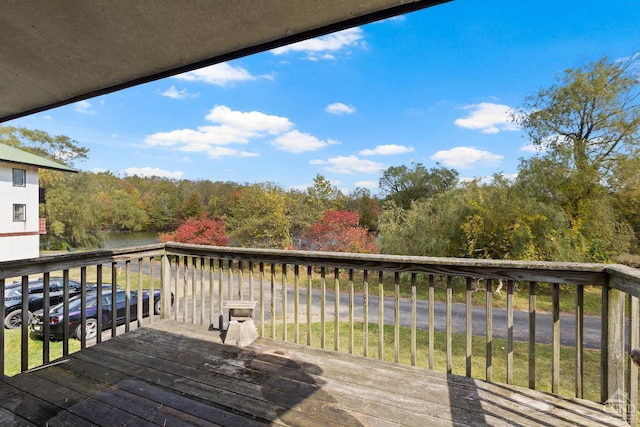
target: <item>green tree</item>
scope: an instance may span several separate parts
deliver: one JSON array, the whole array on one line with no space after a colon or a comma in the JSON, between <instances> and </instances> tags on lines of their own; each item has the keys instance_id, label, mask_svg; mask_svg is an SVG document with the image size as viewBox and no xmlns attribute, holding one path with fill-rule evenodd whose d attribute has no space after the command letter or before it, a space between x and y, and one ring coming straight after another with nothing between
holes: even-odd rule
<instances>
[{"instance_id":1,"label":"green tree","mask_svg":"<svg viewBox=\"0 0 640 427\"><path fill-rule=\"evenodd\" d=\"M0 143L29 151L35 154L61 162L69 166L73 166L76 160L86 159L88 154L88 149L79 145L76 141L64 135L52 136L45 132L40 130L33 130L22 127L0 126Z\"/></svg>"},{"instance_id":2,"label":"green tree","mask_svg":"<svg viewBox=\"0 0 640 427\"><path fill-rule=\"evenodd\" d=\"M141 198L137 189L133 188L129 192L119 189L114 191L110 196L109 204L105 205L105 209L108 213L107 217L111 230L116 231L144 231L148 218L147 214L143 207Z\"/></svg>"},{"instance_id":3,"label":"green tree","mask_svg":"<svg viewBox=\"0 0 640 427\"><path fill-rule=\"evenodd\" d=\"M204 207L201 196L198 192L194 190L188 196L182 205L180 209L182 218L187 219L193 217L198 218L202 216L205 212Z\"/></svg>"},{"instance_id":4,"label":"green tree","mask_svg":"<svg viewBox=\"0 0 640 427\"><path fill-rule=\"evenodd\" d=\"M632 237L629 229L615 212L611 189L607 187L623 163L638 156L640 129L639 81L637 77L637 60L611 61L606 57L583 67L566 70L550 88L544 89L527 98L523 106L516 112L514 119L527 133L532 143L540 149L539 155L522 162L518 182L530 192L531 197L557 206L565 211L569 218L569 229L584 241L584 254L594 261L607 260L611 254L628 250Z\"/></svg>"},{"instance_id":5,"label":"green tree","mask_svg":"<svg viewBox=\"0 0 640 427\"><path fill-rule=\"evenodd\" d=\"M63 249L80 247L91 248L101 247L103 241L101 230L103 214L103 206L97 195L98 188L94 174L88 173L71 174L56 172L47 177L47 202L44 208L44 215L47 219L47 234L41 237L41 245L47 249Z\"/></svg>"},{"instance_id":6,"label":"green tree","mask_svg":"<svg viewBox=\"0 0 640 427\"><path fill-rule=\"evenodd\" d=\"M567 69L552 86L528 97L522 107L516 111L514 119L527 133L532 143L549 155L562 160L573 170L582 174L581 178L589 179L596 183L601 182L603 177L611 173L620 159L635 155L640 144L639 136L640 126L640 107L639 98L640 82L638 78L637 60L611 61L606 57L580 68Z\"/></svg>"},{"instance_id":7,"label":"green tree","mask_svg":"<svg viewBox=\"0 0 640 427\"><path fill-rule=\"evenodd\" d=\"M313 185L307 188L307 198L306 202L313 213L314 217L314 221L320 220L325 211L331 209L340 209L343 207L344 199L342 192L321 174L317 174L313 180Z\"/></svg>"},{"instance_id":8,"label":"green tree","mask_svg":"<svg viewBox=\"0 0 640 427\"><path fill-rule=\"evenodd\" d=\"M458 174L455 170L440 166L429 169L425 168L421 163L415 163L412 169L405 166L392 166L385 170L379 181L379 185L381 194L385 200L394 202L396 206L406 209L410 207L412 202L431 197L444 192L455 187L458 181Z\"/></svg>"},{"instance_id":9,"label":"green tree","mask_svg":"<svg viewBox=\"0 0 640 427\"><path fill-rule=\"evenodd\" d=\"M232 245L248 247L286 249L291 248L290 221L287 209L286 197L282 189L272 184L255 184L243 188L238 196L230 207L230 214L228 220L228 227Z\"/></svg>"}]
</instances>

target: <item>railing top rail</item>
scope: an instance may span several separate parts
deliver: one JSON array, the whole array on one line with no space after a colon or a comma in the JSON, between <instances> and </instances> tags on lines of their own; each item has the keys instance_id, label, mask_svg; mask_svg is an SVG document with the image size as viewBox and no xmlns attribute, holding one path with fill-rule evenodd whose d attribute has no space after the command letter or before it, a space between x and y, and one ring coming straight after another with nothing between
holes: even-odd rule
<instances>
[{"instance_id":1,"label":"railing top rail","mask_svg":"<svg viewBox=\"0 0 640 427\"><path fill-rule=\"evenodd\" d=\"M532 281L589 285L602 285L607 283L607 274L609 270L615 270L616 265L584 263L570 263L454 258L446 258L352 253L262 249L192 245L167 242L166 249L168 254L183 256L198 256L271 263L281 263L307 265L320 265L331 267L426 273L446 275L462 275L482 278L511 279L521 281ZM636 273L635 279L640 283L640 274Z\"/></svg>"},{"instance_id":2,"label":"railing top rail","mask_svg":"<svg viewBox=\"0 0 640 427\"><path fill-rule=\"evenodd\" d=\"M170 242L119 249L69 253L24 260L0 262L0 279L81 267L83 266L156 256L165 253L178 256L192 256L271 263L306 265L400 272L466 276L484 278L572 284L577 285L608 285L634 296L640 297L640 270L616 264L580 263L449 258L331 252L208 246L184 244Z\"/></svg>"},{"instance_id":3,"label":"railing top rail","mask_svg":"<svg viewBox=\"0 0 640 427\"><path fill-rule=\"evenodd\" d=\"M0 279L61 270L75 268L90 265L113 262L135 258L141 258L154 256L162 254L165 248L164 244L152 244L154 245L139 246L120 249L94 251L88 252L77 252L64 254L45 256L31 259L0 262Z\"/></svg>"}]
</instances>

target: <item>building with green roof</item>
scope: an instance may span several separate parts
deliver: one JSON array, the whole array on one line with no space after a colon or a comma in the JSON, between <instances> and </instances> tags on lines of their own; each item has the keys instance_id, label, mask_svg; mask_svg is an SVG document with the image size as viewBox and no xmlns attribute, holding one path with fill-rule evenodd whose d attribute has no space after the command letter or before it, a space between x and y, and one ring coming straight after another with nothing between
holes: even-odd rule
<instances>
[{"instance_id":1,"label":"building with green roof","mask_svg":"<svg viewBox=\"0 0 640 427\"><path fill-rule=\"evenodd\" d=\"M61 163L0 143L0 262L19 259L37 258L39 254L39 243L41 234L46 234L46 219L39 216L39 203L40 199L39 180L39 169L45 169L76 173L76 170Z\"/></svg>"}]
</instances>

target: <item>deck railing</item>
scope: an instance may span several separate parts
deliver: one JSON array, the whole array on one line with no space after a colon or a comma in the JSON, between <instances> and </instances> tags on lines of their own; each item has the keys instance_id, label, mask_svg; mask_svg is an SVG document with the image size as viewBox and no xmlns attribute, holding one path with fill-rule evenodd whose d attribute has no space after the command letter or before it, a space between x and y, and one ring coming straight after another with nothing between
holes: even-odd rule
<instances>
[{"instance_id":1,"label":"deck railing","mask_svg":"<svg viewBox=\"0 0 640 427\"><path fill-rule=\"evenodd\" d=\"M30 276L47 278L60 271L63 277L78 277L84 285L93 281L86 276L95 272L97 283L132 290L147 288L162 290L162 317L224 330L226 321L225 302L236 300L257 301L255 317L258 335L398 362L411 364L492 381L545 389L559 395L569 389L572 396L601 402L632 424L637 425L638 369L628 358L629 349L638 347L640 279L639 271L622 265L505 261L269 250L188 245L169 243L136 248L66 255L0 264L0 287L13 278L19 277L25 290ZM20 370L29 369L28 305L23 301ZM595 299L599 301L598 315L585 315L586 301ZM42 363L50 362L49 341L42 341ZM154 320L138 316L137 324L125 323L124 331ZM516 309L516 296L526 295L525 309ZM68 339L63 340L62 356L69 353ZM8 351L3 333L1 356ZM571 385L563 374L570 368ZM103 264L110 271L105 282ZM118 333L115 324L111 329L111 337ZM0 359L4 373L6 356ZM597 392L591 388L595 377ZM82 339L81 349L88 344Z\"/></svg>"}]
</instances>

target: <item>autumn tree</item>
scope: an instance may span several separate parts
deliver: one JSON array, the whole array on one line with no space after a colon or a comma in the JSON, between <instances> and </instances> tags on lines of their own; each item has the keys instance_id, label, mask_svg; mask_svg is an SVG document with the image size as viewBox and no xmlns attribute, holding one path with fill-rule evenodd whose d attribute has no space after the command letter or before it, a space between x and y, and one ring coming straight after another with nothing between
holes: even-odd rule
<instances>
[{"instance_id":1,"label":"autumn tree","mask_svg":"<svg viewBox=\"0 0 640 427\"><path fill-rule=\"evenodd\" d=\"M222 246L227 246L229 243L229 237L227 233L224 221L220 220L211 219L206 216L198 217L190 217L173 232L159 234L159 241L164 242L172 241L174 242L203 245Z\"/></svg>"},{"instance_id":2,"label":"autumn tree","mask_svg":"<svg viewBox=\"0 0 640 427\"><path fill-rule=\"evenodd\" d=\"M381 208L378 199L371 194L369 189L358 187L347 196L345 206L350 210L358 212L360 216L359 225L371 232L376 232L378 229L378 219L381 212Z\"/></svg>"},{"instance_id":3,"label":"autumn tree","mask_svg":"<svg viewBox=\"0 0 640 427\"><path fill-rule=\"evenodd\" d=\"M367 229L359 226L359 214L355 212L343 210L329 210L324 212L322 219L318 222L312 225L301 237L303 244L302 248L306 250L363 253L375 253L378 249L373 235L369 233Z\"/></svg>"}]
</instances>

